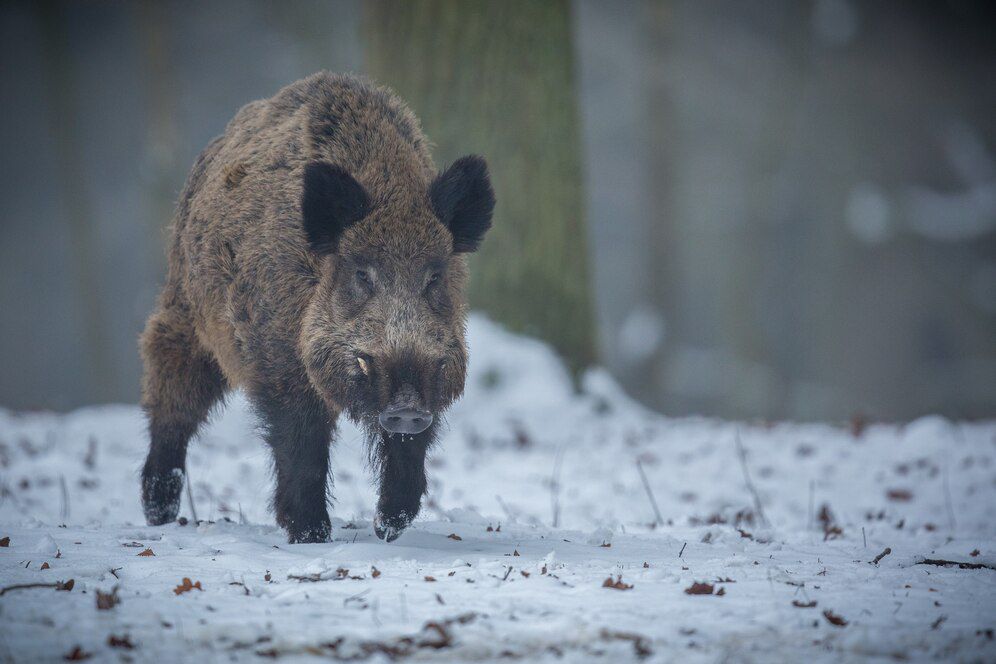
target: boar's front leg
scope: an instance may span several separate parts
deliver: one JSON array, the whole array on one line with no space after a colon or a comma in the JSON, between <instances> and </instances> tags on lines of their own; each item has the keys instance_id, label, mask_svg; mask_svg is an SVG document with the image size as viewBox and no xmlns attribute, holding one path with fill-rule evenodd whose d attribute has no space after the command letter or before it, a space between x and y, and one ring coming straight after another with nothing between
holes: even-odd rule
<instances>
[{"instance_id":1,"label":"boar's front leg","mask_svg":"<svg viewBox=\"0 0 996 664\"><path fill-rule=\"evenodd\" d=\"M278 524L288 531L289 543L313 543L330 541L331 527L328 511L329 453L333 421L325 405L315 395L299 395L274 387L256 399L257 408L263 420L266 441L273 451L276 479L276 488L272 503Z\"/></svg>"},{"instance_id":2,"label":"boar's front leg","mask_svg":"<svg viewBox=\"0 0 996 664\"><path fill-rule=\"evenodd\" d=\"M142 406L147 416L150 436L150 447L142 472L142 503L147 522L151 525L160 525L174 521L178 515L185 476L185 467L188 442L206 419L211 408L223 398L227 384L216 362L198 343L187 309L180 300L175 289L167 288L161 299L159 310L150 318L142 337L142 352L144 363Z\"/></svg>"},{"instance_id":3,"label":"boar's front leg","mask_svg":"<svg viewBox=\"0 0 996 664\"><path fill-rule=\"evenodd\" d=\"M433 436L432 428L414 436L405 436L382 432L377 451L380 493L374 530L378 537L389 542L398 538L419 513L422 496L426 493L427 484L425 470L426 453Z\"/></svg>"}]
</instances>

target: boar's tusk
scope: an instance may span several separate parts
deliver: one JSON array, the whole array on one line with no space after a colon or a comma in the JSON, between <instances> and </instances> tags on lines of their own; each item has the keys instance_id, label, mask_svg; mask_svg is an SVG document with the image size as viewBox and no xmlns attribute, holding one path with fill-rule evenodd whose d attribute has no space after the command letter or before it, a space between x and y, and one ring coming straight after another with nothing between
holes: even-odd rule
<instances>
[{"instance_id":1,"label":"boar's tusk","mask_svg":"<svg viewBox=\"0 0 996 664\"><path fill-rule=\"evenodd\" d=\"M363 357L358 356L357 359L359 365L364 375L369 376L369 368L367 363Z\"/></svg>"}]
</instances>

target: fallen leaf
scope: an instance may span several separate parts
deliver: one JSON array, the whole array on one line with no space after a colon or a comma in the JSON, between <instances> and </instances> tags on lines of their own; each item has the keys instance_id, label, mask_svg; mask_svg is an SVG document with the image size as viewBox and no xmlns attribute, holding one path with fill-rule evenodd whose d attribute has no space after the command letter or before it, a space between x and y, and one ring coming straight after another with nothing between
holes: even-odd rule
<instances>
[{"instance_id":1,"label":"fallen leaf","mask_svg":"<svg viewBox=\"0 0 996 664\"><path fill-rule=\"evenodd\" d=\"M712 595L715 587L711 584L703 582L693 582L692 585L684 590L685 593L691 595Z\"/></svg>"},{"instance_id":2,"label":"fallen leaf","mask_svg":"<svg viewBox=\"0 0 996 664\"><path fill-rule=\"evenodd\" d=\"M906 489L889 489L886 493L887 499L898 502L908 502L912 500L913 496L912 492Z\"/></svg>"},{"instance_id":3,"label":"fallen leaf","mask_svg":"<svg viewBox=\"0 0 996 664\"><path fill-rule=\"evenodd\" d=\"M87 652L83 651L80 646L75 646L71 652L63 656L63 659L70 661L80 661L88 659L93 655Z\"/></svg>"},{"instance_id":4,"label":"fallen leaf","mask_svg":"<svg viewBox=\"0 0 996 664\"><path fill-rule=\"evenodd\" d=\"M141 552L135 555L145 557L156 556L151 548L146 548Z\"/></svg>"},{"instance_id":5,"label":"fallen leaf","mask_svg":"<svg viewBox=\"0 0 996 664\"><path fill-rule=\"evenodd\" d=\"M608 578L606 578L602 585L603 588L608 588L620 590L628 590L633 588L633 585L622 582L621 575L617 575L615 582L610 575Z\"/></svg>"},{"instance_id":6,"label":"fallen leaf","mask_svg":"<svg viewBox=\"0 0 996 664\"><path fill-rule=\"evenodd\" d=\"M68 592L73 590L74 584L74 579L70 579L64 582L57 582L56 591L64 591Z\"/></svg>"},{"instance_id":7,"label":"fallen leaf","mask_svg":"<svg viewBox=\"0 0 996 664\"><path fill-rule=\"evenodd\" d=\"M424 580L427 582L436 582L436 580L434 577L430 576L424 576Z\"/></svg>"},{"instance_id":8,"label":"fallen leaf","mask_svg":"<svg viewBox=\"0 0 996 664\"><path fill-rule=\"evenodd\" d=\"M113 648L134 649L135 645L130 640L129 636L125 635L120 637L110 634L107 640L107 645Z\"/></svg>"},{"instance_id":9,"label":"fallen leaf","mask_svg":"<svg viewBox=\"0 0 996 664\"><path fill-rule=\"evenodd\" d=\"M194 589L201 591L203 590L199 581L192 583L190 578L184 577L181 584L174 588L173 592L178 595L188 592Z\"/></svg>"},{"instance_id":10,"label":"fallen leaf","mask_svg":"<svg viewBox=\"0 0 996 664\"><path fill-rule=\"evenodd\" d=\"M380 575L381 577L381 572L376 567L372 567L371 576L371 577L377 579Z\"/></svg>"},{"instance_id":11,"label":"fallen leaf","mask_svg":"<svg viewBox=\"0 0 996 664\"><path fill-rule=\"evenodd\" d=\"M725 592L725 588L720 587L715 593L716 596L722 596L726 594Z\"/></svg>"},{"instance_id":12,"label":"fallen leaf","mask_svg":"<svg viewBox=\"0 0 996 664\"><path fill-rule=\"evenodd\" d=\"M605 548L609 548L611 547L611 543L609 542L602 542L604 543L600 544L600 547Z\"/></svg>"},{"instance_id":13,"label":"fallen leaf","mask_svg":"<svg viewBox=\"0 0 996 664\"><path fill-rule=\"evenodd\" d=\"M976 557L981 554L979 549L974 549L969 555L972 557Z\"/></svg>"},{"instance_id":14,"label":"fallen leaf","mask_svg":"<svg viewBox=\"0 0 996 664\"><path fill-rule=\"evenodd\" d=\"M9 547L10 540L10 536L6 536L2 538L0 538L0 547Z\"/></svg>"},{"instance_id":15,"label":"fallen leaf","mask_svg":"<svg viewBox=\"0 0 996 664\"><path fill-rule=\"evenodd\" d=\"M515 550L514 548L512 556L517 557L521 556L520 555L516 548Z\"/></svg>"},{"instance_id":16,"label":"fallen leaf","mask_svg":"<svg viewBox=\"0 0 996 664\"><path fill-rule=\"evenodd\" d=\"M836 614L829 610L824 610L823 614L826 620L831 624L838 627L843 627L848 625L848 621L841 616Z\"/></svg>"},{"instance_id":17,"label":"fallen leaf","mask_svg":"<svg viewBox=\"0 0 996 664\"><path fill-rule=\"evenodd\" d=\"M530 575L530 573L524 570L520 570L521 575L525 578L528 578Z\"/></svg>"},{"instance_id":18,"label":"fallen leaf","mask_svg":"<svg viewBox=\"0 0 996 664\"><path fill-rule=\"evenodd\" d=\"M815 608L817 605L817 601L814 600L809 602L803 602L799 600L793 600L792 605L797 608Z\"/></svg>"},{"instance_id":19,"label":"fallen leaf","mask_svg":"<svg viewBox=\"0 0 996 664\"><path fill-rule=\"evenodd\" d=\"M109 610L120 603L117 586L115 586L110 593L104 593L98 589L96 592L96 608L99 610Z\"/></svg>"},{"instance_id":20,"label":"fallen leaf","mask_svg":"<svg viewBox=\"0 0 996 664\"><path fill-rule=\"evenodd\" d=\"M454 533L452 533L447 536L450 539L457 541L462 541L462 537Z\"/></svg>"},{"instance_id":21,"label":"fallen leaf","mask_svg":"<svg viewBox=\"0 0 996 664\"><path fill-rule=\"evenodd\" d=\"M649 563L645 561L644 563L643 561L643 567L644 569L648 569L650 567Z\"/></svg>"},{"instance_id":22,"label":"fallen leaf","mask_svg":"<svg viewBox=\"0 0 996 664\"><path fill-rule=\"evenodd\" d=\"M43 570L50 569L50 566L48 562L43 562L41 566L40 565L40 570Z\"/></svg>"},{"instance_id":23,"label":"fallen leaf","mask_svg":"<svg viewBox=\"0 0 996 664\"><path fill-rule=\"evenodd\" d=\"M267 582L271 582L272 578L272 576L269 570L266 570L266 572L264 576L264 580Z\"/></svg>"}]
</instances>

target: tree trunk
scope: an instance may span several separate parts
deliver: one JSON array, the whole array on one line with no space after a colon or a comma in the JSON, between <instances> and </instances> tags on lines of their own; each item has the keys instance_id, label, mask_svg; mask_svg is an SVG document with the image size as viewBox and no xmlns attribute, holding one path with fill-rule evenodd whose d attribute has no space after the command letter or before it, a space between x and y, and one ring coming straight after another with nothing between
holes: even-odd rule
<instances>
[{"instance_id":1,"label":"tree trunk","mask_svg":"<svg viewBox=\"0 0 996 664\"><path fill-rule=\"evenodd\" d=\"M377 0L365 4L366 66L372 77L398 91L421 119L428 136L436 145L437 165L442 166L469 152L487 157L498 201L494 224L479 253L471 259L470 303L512 329L532 334L550 342L576 372L594 360L594 331L588 272L587 236L582 202L579 139L569 2L421 0L413 3Z\"/></svg>"}]
</instances>

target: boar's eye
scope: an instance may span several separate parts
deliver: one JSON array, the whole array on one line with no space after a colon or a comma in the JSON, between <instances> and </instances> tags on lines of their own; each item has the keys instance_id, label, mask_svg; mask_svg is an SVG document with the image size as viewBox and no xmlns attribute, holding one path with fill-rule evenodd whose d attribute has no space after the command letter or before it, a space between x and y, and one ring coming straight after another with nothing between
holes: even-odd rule
<instances>
[{"instance_id":1,"label":"boar's eye","mask_svg":"<svg viewBox=\"0 0 996 664\"><path fill-rule=\"evenodd\" d=\"M363 270L356 270L355 275L356 281L362 285L367 288L373 288L373 281L369 273Z\"/></svg>"},{"instance_id":2,"label":"boar's eye","mask_svg":"<svg viewBox=\"0 0 996 664\"><path fill-rule=\"evenodd\" d=\"M424 295L430 295L442 281L442 272L433 272L426 281L424 288Z\"/></svg>"}]
</instances>

